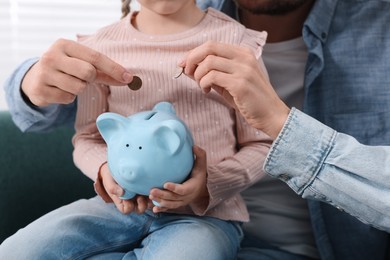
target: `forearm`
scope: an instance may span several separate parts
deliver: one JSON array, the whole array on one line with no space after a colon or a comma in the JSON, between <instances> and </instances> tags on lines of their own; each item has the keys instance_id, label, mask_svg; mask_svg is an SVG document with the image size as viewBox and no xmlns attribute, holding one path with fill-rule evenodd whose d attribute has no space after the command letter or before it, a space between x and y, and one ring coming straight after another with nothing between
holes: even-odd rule
<instances>
[{"instance_id":1,"label":"forearm","mask_svg":"<svg viewBox=\"0 0 390 260\"><path fill-rule=\"evenodd\" d=\"M208 176L207 185L210 196L209 208L212 208L221 202L246 189L258 181L265 176L265 172L263 171L262 166L265 160L269 147L259 144L255 144L243 148L236 154L232 157L225 160L217 165L208 167Z\"/></svg>"},{"instance_id":2,"label":"forearm","mask_svg":"<svg viewBox=\"0 0 390 260\"><path fill-rule=\"evenodd\" d=\"M76 107L75 103L68 105L53 105L42 108L35 107L22 97L21 86L24 77L29 70L38 60L38 58L32 58L21 64L6 81L4 87L9 110L16 125L23 131L42 132L50 130L58 126L64 125L73 126Z\"/></svg>"},{"instance_id":3,"label":"forearm","mask_svg":"<svg viewBox=\"0 0 390 260\"><path fill-rule=\"evenodd\" d=\"M81 134L76 134L75 138L74 145L73 159L75 164L80 170L82 172L90 179L95 182L98 177L98 173L102 165L107 162L106 149L106 145L100 141L96 140L86 137L84 138Z\"/></svg>"},{"instance_id":4,"label":"forearm","mask_svg":"<svg viewBox=\"0 0 390 260\"><path fill-rule=\"evenodd\" d=\"M264 168L267 173L284 181L297 193L306 198L321 200L342 209L364 222L386 231L390 231L390 184L389 180L390 174L390 147L378 146L366 146L359 143L352 137L335 131L297 110L293 109L282 131L274 143L267 158Z\"/></svg>"},{"instance_id":5,"label":"forearm","mask_svg":"<svg viewBox=\"0 0 390 260\"><path fill-rule=\"evenodd\" d=\"M209 165L207 169L208 176L207 179L207 187L209 194L209 202L206 210L213 208L223 201L228 199L244 190L262 178L265 174L262 167L272 142L270 138L262 132L249 126L241 116L242 115L237 114L237 131L237 141L240 148L238 152L231 156L227 157L222 161L214 165Z\"/></svg>"},{"instance_id":6,"label":"forearm","mask_svg":"<svg viewBox=\"0 0 390 260\"><path fill-rule=\"evenodd\" d=\"M72 140L74 148L73 157L74 162L77 167L88 177L93 181L97 180L99 171L101 167L107 160L107 147L105 143L98 132L97 128L94 121L88 122L83 119L85 119L82 114L78 114L76 124L76 132ZM77 111L83 113L83 109Z\"/></svg>"},{"instance_id":7,"label":"forearm","mask_svg":"<svg viewBox=\"0 0 390 260\"><path fill-rule=\"evenodd\" d=\"M105 143L98 131L96 124L96 119L107 105L106 103L108 91L108 87L98 87L90 83L78 98L78 108L75 126L76 132L73 138L74 151L73 156L76 166L87 176L94 181L96 181L100 167L107 161L107 152Z\"/></svg>"}]
</instances>

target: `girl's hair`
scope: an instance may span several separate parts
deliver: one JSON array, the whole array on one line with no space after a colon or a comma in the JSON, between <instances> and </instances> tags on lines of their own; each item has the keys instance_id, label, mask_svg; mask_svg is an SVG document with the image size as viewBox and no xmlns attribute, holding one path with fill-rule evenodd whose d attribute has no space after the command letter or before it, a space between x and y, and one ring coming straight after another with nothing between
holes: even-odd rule
<instances>
[{"instance_id":1,"label":"girl's hair","mask_svg":"<svg viewBox=\"0 0 390 260\"><path fill-rule=\"evenodd\" d=\"M131 0L121 0L122 2L122 6L121 8L122 14L121 18L123 18L129 14L130 12L130 6Z\"/></svg>"}]
</instances>

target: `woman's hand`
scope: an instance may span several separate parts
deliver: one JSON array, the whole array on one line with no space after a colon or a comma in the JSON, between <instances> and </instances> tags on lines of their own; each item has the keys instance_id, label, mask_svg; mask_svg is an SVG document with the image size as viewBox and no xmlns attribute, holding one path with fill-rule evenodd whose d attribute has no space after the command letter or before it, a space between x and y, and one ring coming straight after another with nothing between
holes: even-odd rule
<instances>
[{"instance_id":1,"label":"woman's hand","mask_svg":"<svg viewBox=\"0 0 390 260\"><path fill-rule=\"evenodd\" d=\"M31 103L37 106L46 106L50 104L68 104L73 102L75 98L86 86L88 82L94 82L109 85L122 85L127 84L132 81L132 75L124 68L106 56L79 43L69 40L60 39L55 42L42 56L38 62L32 66L25 76L22 82L22 91L28 98Z\"/></svg>"},{"instance_id":2,"label":"woman's hand","mask_svg":"<svg viewBox=\"0 0 390 260\"><path fill-rule=\"evenodd\" d=\"M289 113L289 108L283 103L274 90L270 83L263 63L256 58L250 50L242 47L214 42L208 42L188 52L184 60L178 65L185 68L184 73L195 80L206 94L213 89L221 95L229 104L238 109L250 125L265 132L273 138L276 138L282 128Z\"/></svg>"}]
</instances>

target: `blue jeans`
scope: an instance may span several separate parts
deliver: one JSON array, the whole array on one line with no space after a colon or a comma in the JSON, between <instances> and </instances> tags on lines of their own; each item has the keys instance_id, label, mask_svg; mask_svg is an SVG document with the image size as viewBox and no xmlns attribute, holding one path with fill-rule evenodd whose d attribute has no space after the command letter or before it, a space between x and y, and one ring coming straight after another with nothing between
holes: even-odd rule
<instances>
[{"instance_id":1,"label":"blue jeans","mask_svg":"<svg viewBox=\"0 0 390 260\"><path fill-rule=\"evenodd\" d=\"M113 204L107 204L98 197L87 200L80 200L51 212L30 224L3 242L0 246L0 259L36 260L57 259L147 259L234 259L238 250L243 235L238 222L225 221L210 217L200 217L189 215L181 215L164 213L156 214L149 212L140 215L136 214L125 215L120 213Z\"/></svg>"}]
</instances>

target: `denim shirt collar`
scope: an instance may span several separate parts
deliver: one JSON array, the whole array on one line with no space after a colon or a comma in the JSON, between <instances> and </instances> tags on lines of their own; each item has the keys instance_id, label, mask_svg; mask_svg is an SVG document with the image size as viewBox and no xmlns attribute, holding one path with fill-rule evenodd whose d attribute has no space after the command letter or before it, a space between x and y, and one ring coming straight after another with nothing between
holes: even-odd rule
<instances>
[{"instance_id":1,"label":"denim shirt collar","mask_svg":"<svg viewBox=\"0 0 390 260\"><path fill-rule=\"evenodd\" d=\"M338 0L328 0L330 1L317 0L314 4L311 11L304 24L303 31L304 40L309 35L313 35L317 38L323 43L325 42L328 34L331 23L332 22L334 13L338 3Z\"/></svg>"},{"instance_id":2,"label":"denim shirt collar","mask_svg":"<svg viewBox=\"0 0 390 260\"><path fill-rule=\"evenodd\" d=\"M305 73L305 78L304 82L305 94L303 107L303 111L313 116L312 106L308 103L310 92L314 82L324 69L324 52L323 47L326 43L338 2L338 0L316 0L304 24L302 34L303 38L308 50L308 56Z\"/></svg>"}]
</instances>

